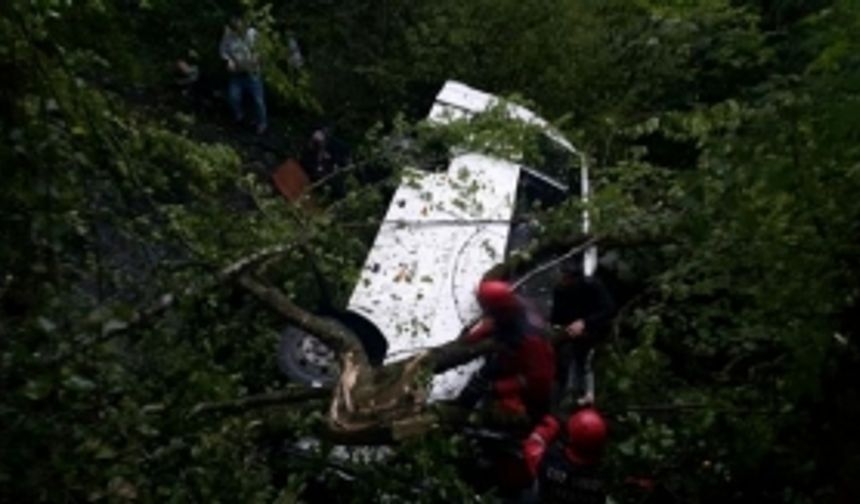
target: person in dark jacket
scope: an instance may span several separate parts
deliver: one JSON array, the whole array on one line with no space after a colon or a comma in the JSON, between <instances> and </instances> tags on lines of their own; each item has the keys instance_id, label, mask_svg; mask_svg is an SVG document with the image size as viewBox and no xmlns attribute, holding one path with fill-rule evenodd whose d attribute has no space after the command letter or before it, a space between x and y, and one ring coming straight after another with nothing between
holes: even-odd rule
<instances>
[{"instance_id":1,"label":"person in dark jacket","mask_svg":"<svg viewBox=\"0 0 860 504\"><path fill-rule=\"evenodd\" d=\"M615 302L604 284L595 276L584 276L579 262L572 260L562 264L562 278L554 290L550 322L555 325L564 327L570 338L557 347L558 384L560 393L567 394L574 393L580 404L589 404L593 402L593 384L588 383L590 375L590 359L594 346L606 337L616 310Z\"/></svg>"},{"instance_id":2,"label":"person in dark jacket","mask_svg":"<svg viewBox=\"0 0 860 504\"><path fill-rule=\"evenodd\" d=\"M525 304L518 298L509 284L501 281L485 281L479 286L477 297L485 316L465 337L466 341L475 342L490 337L503 344L502 349L494 355L487 356L485 365L472 377L457 401L465 408L473 408L482 398L491 397L495 402L495 406L511 415L539 419L550 409L556 368L555 352L551 344L529 320Z\"/></svg>"},{"instance_id":3,"label":"person in dark jacket","mask_svg":"<svg viewBox=\"0 0 860 504\"><path fill-rule=\"evenodd\" d=\"M598 411L592 408L586 408L573 413L565 424L553 415L546 415L522 444L522 456L529 474L537 480L537 493L541 503L550 503L603 504L606 500L602 482L599 476L599 464L607 437L607 425Z\"/></svg>"},{"instance_id":4,"label":"person in dark jacket","mask_svg":"<svg viewBox=\"0 0 860 504\"><path fill-rule=\"evenodd\" d=\"M349 150L346 145L334 137L330 128L323 127L315 130L308 141L301 154L300 163L307 175L314 181L318 180L332 174L336 169L343 168L349 164Z\"/></svg>"}]
</instances>

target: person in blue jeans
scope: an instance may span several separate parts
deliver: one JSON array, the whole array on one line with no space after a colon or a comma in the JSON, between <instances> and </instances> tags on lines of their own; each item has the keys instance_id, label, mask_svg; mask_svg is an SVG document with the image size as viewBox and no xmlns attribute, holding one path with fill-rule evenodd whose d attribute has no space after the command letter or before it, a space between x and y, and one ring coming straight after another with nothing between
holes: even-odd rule
<instances>
[{"instance_id":1,"label":"person in blue jeans","mask_svg":"<svg viewBox=\"0 0 860 504\"><path fill-rule=\"evenodd\" d=\"M233 16L225 28L220 47L220 55L225 60L230 76L228 87L228 100L237 123L243 121L244 117L243 99L248 95L253 101L256 118L256 129L258 134L264 133L268 126L265 100L261 72L260 58L257 50L258 34L256 29L247 26L241 16Z\"/></svg>"}]
</instances>

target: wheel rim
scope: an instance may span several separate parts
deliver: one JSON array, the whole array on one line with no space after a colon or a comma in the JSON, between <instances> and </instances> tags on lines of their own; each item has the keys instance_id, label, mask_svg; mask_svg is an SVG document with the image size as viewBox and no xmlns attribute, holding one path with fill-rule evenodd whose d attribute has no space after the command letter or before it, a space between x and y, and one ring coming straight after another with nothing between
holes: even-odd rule
<instances>
[{"instance_id":1,"label":"wheel rim","mask_svg":"<svg viewBox=\"0 0 860 504\"><path fill-rule=\"evenodd\" d=\"M306 334L300 336L293 339L293 352L296 358L297 364L307 373L314 376L319 376L327 380L332 380L336 377L338 368L335 353L316 337Z\"/></svg>"}]
</instances>

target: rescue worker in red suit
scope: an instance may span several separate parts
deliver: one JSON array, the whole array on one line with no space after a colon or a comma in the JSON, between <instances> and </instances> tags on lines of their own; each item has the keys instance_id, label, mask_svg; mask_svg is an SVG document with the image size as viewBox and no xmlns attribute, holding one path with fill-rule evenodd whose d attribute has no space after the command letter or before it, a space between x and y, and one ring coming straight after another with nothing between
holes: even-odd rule
<instances>
[{"instance_id":1,"label":"rescue worker in red suit","mask_svg":"<svg viewBox=\"0 0 860 504\"><path fill-rule=\"evenodd\" d=\"M549 412L555 377L555 356L553 347L530 318L523 302L518 298L510 285L502 281L483 281L477 290L477 299L485 317L465 336L466 340L475 342L490 336L502 344L502 350L487 357L485 365L472 377L458 399L461 406L471 409L482 399L489 397L495 399L497 407L505 413L522 416L526 415L535 421Z\"/></svg>"},{"instance_id":2,"label":"rescue worker in red suit","mask_svg":"<svg viewBox=\"0 0 860 504\"><path fill-rule=\"evenodd\" d=\"M606 498L602 483L598 475L598 466L607 439L607 426L601 415L594 408L587 408L578 411L571 415L565 425L552 415L547 415L523 443L523 456L530 475L537 480L537 492L541 503L605 504Z\"/></svg>"}]
</instances>

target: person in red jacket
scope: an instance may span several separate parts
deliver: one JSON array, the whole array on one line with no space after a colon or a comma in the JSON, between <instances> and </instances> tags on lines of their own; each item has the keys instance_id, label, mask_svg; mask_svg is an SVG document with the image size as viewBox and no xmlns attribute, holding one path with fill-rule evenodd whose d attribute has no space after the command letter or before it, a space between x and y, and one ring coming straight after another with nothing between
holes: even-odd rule
<instances>
[{"instance_id":1,"label":"person in red jacket","mask_svg":"<svg viewBox=\"0 0 860 504\"><path fill-rule=\"evenodd\" d=\"M485 317L465 336L465 340L474 342L490 337L503 344L501 350L487 357L485 364L472 378L457 400L462 406L472 409L482 398L492 397L502 412L539 419L549 411L556 371L555 354L552 346L530 318L523 302L518 298L510 285L501 281L483 281L477 290L477 298Z\"/></svg>"},{"instance_id":2,"label":"person in red jacket","mask_svg":"<svg viewBox=\"0 0 860 504\"><path fill-rule=\"evenodd\" d=\"M537 479L540 503L553 503L604 504L606 499L602 483L598 476L598 468L607 437L607 427L605 421L598 411L593 408L586 408L576 412L570 416L565 425L552 415L545 416L531 434L523 443L522 449L524 461L531 477Z\"/></svg>"}]
</instances>

